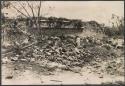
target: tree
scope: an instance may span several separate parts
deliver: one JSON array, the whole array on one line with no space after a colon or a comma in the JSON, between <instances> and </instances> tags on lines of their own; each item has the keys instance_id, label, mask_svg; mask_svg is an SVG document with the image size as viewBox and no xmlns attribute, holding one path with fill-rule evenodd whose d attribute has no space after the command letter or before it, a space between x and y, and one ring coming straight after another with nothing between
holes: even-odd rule
<instances>
[{"instance_id":1,"label":"tree","mask_svg":"<svg viewBox=\"0 0 125 86\"><path fill-rule=\"evenodd\" d=\"M121 17L114 14L113 13L111 19L112 27L111 25L112 29L112 32L113 30L115 34L113 35L121 36L119 35L124 35L124 17Z\"/></svg>"},{"instance_id":2,"label":"tree","mask_svg":"<svg viewBox=\"0 0 125 86\"><path fill-rule=\"evenodd\" d=\"M10 6L11 5L9 1L1 1L1 9L2 11L5 7L6 8L8 9ZM1 24L5 26L5 20L6 18L5 13L4 13L1 11ZM2 27L2 41L3 43L5 39L5 35L6 31L5 33L5 28Z\"/></svg>"},{"instance_id":3,"label":"tree","mask_svg":"<svg viewBox=\"0 0 125 86\"><path fill-rule=\"evenodd\" d=\"M8 1L1 1L1 9L4 10L2 9L7 8L7 10L10 6L12 4ZM6 18L5 13L2 12L1 14L1 18L2 22L1 20L2 24L5 23L5 16Z\"/></svg>"}]
</instances>

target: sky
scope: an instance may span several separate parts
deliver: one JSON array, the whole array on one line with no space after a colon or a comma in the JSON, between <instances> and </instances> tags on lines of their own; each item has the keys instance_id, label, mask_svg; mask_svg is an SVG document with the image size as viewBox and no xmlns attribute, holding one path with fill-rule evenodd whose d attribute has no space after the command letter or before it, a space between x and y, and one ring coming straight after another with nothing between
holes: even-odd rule
<instances>
[{"instance_id":1,"label":"sky","mask_svg":"<svg viewBox=\"0 0 125 86\"><path fill-rule=\"evenodd\" d=\"M108 25L109 21L111 18L112 14L114 14L120 16L124 16L124 2L122 1L45 1L41 3L43 4L42 5L41 14L45 16L52 16L59 17L63 17L71 19L80 19L84 21L87 21L96 20L97 22L104 23L107 25ZM16 17L19 13L16 12L15 9L9 8L11 9L3 9L4 12L8 12L8 16L11 17ZM25 12L20 6L19 8L19 3L17 3L13 1L12 3L19 9L23 12L25 13ZM37 2L38 1L32 2L34 1L28 3L32 4L33 2L34 9L37 9L37 7L39 3L39 1ZM26 7L25 7L32 16L32 13L28 6L26 4ZM24 3L24 1L20 1L20 3ZM35 10L36 16L37 14L37 10Z\"/></svg>"}]
</instances>

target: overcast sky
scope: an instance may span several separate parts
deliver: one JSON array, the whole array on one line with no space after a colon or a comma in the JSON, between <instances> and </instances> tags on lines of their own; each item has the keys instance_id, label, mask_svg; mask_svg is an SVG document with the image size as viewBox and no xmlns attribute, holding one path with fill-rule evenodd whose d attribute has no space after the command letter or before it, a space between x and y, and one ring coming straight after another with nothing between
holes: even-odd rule
<instances>
[{"instance_id":1,"label":"overcast sky","mask_svg":"<svg viewBox=\"0 0 125 86\"><path fill-rule=\"evenodd\" d=\"M48 13L48 16L63 17L69 18L72 19L83 19L81 20L86 21L95 20L102 23L108 24L112 14L115 14L119 16L124 16L124 2L122 1L46 1L42 3L42 7L41 11L42 13L40 14L43 14L47 16L45 13ZM11 17L16 17L14 16L18 15L14 9L4 9L4 12L8 12L8 15ZM39 3L33 2L32 2L37 9L36 5ZM30 9L26 7L26 10L27 8L29 12L31 15L31 13ZM24 12L23 9L19 8L21 10ZM18 5L19 7L19 4L15 4ZM34 12L37 13L37 11Z\"/></svg>"}]
</instances>

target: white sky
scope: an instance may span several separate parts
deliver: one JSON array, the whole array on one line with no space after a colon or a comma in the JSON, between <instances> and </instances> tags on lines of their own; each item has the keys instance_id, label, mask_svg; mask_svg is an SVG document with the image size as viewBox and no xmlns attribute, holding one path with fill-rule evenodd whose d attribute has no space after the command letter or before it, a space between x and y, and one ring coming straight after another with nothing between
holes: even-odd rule
<instances>
[{"instance_id":1,"label":"white sky","mask_svg":"<svg viewBox=\"0 0 125 86\"><path fill-rule=\"evenodd\" d=\"M72 19L83 19L81 20L85 21L95 20L101 23L104 23L108 25L110 18L111 20L111 15L114 14L118 15L119 16L124 16L124 2L122 1L47 1L43 2L41 11L42 13L40 14L45 13L49 13L48 17L49 16L62 17L64 17ZM15 10L11 9L4 9L4 12L8 12L8 15L11 17L15 17L17 14ZM34 9L38 8L35 6L38 4L37 1L35 2L32 1L32 2L36 8ZM26 7L26 10L27 8L29 12L31 15L31 11L30 9ZM53 9L51 10L50 11L50 6ZM14 5L18 5L20 4L16 4ZM35 11L36 13L38 12L36 11Z\"/></svg>"}]
</instances>

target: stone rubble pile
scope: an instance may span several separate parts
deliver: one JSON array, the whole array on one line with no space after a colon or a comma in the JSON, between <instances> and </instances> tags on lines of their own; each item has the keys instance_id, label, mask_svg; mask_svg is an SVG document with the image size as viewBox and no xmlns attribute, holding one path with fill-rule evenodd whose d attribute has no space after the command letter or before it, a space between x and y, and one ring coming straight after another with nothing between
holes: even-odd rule
<instances>
[{"instance_id":1,"label":"stone rubble pile","mask_svg":"<svg viewBox=\"0 0 125 86\"><path fill-rule=\"evenodd\" d=\"M22 51L22 54L18 55L17 59L18 58L23 58L29 61L46 60L48 60L52 62L56 62L67 66L68 67L72 67L76 66L81 67L85 65L90 63L93 60L99 60L100 62L100 59L105 60L110 57L113 57L113 55L105 46L101 46L105 44L104 43L102 40L96 39L92 37L81 38L77 36L50 36L52 37L46 36L42 36L44 37L39 37L38 42L38 43L30 47L29 47ZM111 45L110 48L113 48ZM116 56L115 54L114 57Z\"/></svg>"}]
</instances>

